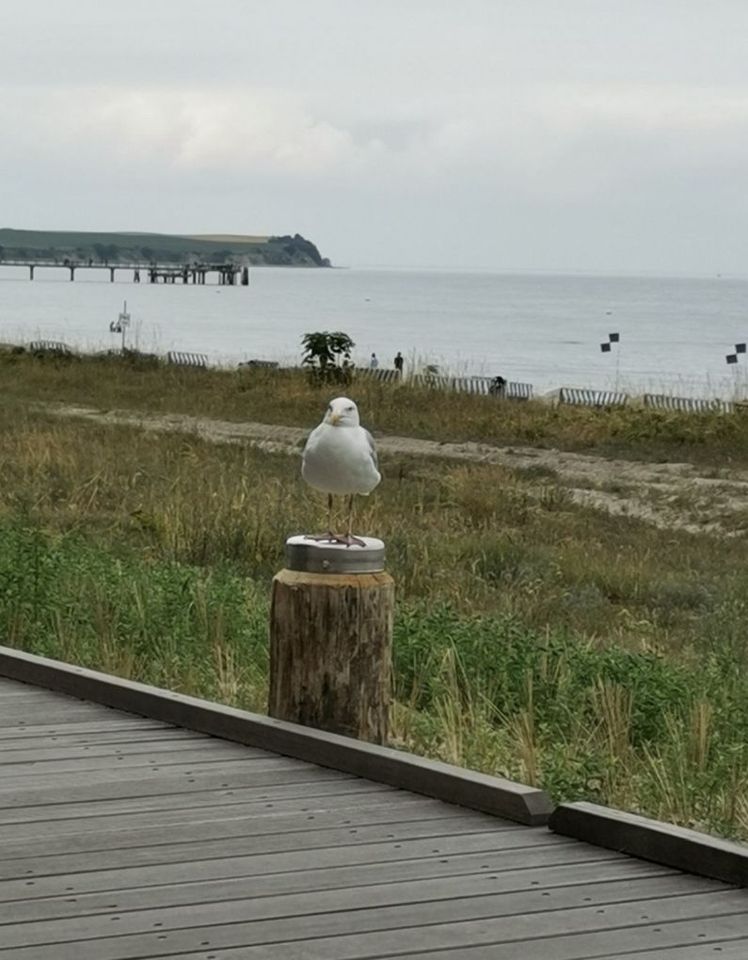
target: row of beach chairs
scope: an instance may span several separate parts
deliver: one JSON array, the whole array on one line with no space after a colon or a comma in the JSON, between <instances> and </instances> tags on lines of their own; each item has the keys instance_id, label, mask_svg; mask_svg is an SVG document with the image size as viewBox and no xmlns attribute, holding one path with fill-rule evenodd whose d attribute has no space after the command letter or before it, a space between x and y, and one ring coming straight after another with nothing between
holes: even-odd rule
<instances>
[{"instance_id":1,"label":"row of beach chairs","mask_svg":"<svg viewBox=\"0 0 748 960\"><path fill-rule=\"evenodd\" d=\"M61 356L72 356L72 351L68 345L60 341L42 340L36 340L29 343L29 352L36 354L41 354Z\"/></svg>"},{"instance_id":2,"label":"row of beach chairs","mask_svg":"<svg viewBox=\"0 0 748 960\"><path fill-rule=\"evenodd\" d=\"M492 390L493 379L489 377L450 377L429 373L419 374L403 379L399 371L392 369L383 369L357 368L356 376L369 378L384 383L392 383L401 382L416 386L481 395L494 395L502 398L518 400L532 399L533 389L532 384L506 381L501 391Z\"/></svg>"},{"instance_id":3,"label":"row of beach chairs","mask_svg":"<svg viewBox=\"0 0 748 960\"><path fill-rule=\"evenodd\" d=\"M644 394L643 403L645 407L670 411L701 413L732 413L736 408L734 403L718 399L710 399L678 397L666 394ZM575 388L560 388L558 399L559 404L587 406L602 409L618 408L626 406L630 398L628 394L615 391L603 391Z\"/></svg>"},{"instance_id":4,"label":"row of beach chairs","mask_svg":"<svg viewBox=\"0 0 748 960\"><path fill-rule=\"evenodd\" d=\"M603 391L588 389L564 387L560 389L558 397L559 404L581 406L587 406L602 409L625 406L629 398L627 394L614 391Z\"/></svg>"},{"instance_id":5,"label":"row of beach chairs","mask_svg":"<svg viewBox=\"0 0 748 960\"><path fill-rule=\"evenodd\" d=\"M493 395L499 398L524 401L533 398L533 387L529 383L506 381L498 392L494 380L489 377L448 377L433 373L417 374L404 379L399 371L392 369L356 368L356 376L369 378L384 383L401 382L417 386L480 395ZM663 394L646 393L643 397L644 407L680 412L705 413L733 413L737 408L736 404L726 400L679 397ZM630 396L624 392L562 387L558 393L558 403L564 405L584 406L600 409L623 408L629 403ZM65 342L39 339L29 343L28 352L42 356L72 357L75 353ZM166 360L171 365L199 369L208 369L208 357L204 354L182 351L168 351ZM260 369L278 369L280 365L275 361L253 359L239 364L239 368Z\"/></svg>"},{"instance_id":6,"label":"row of beach chairs","mask_svg":"<svg viewBox=\"0 0 748 960\"><path fill-rule=\"evenodd\" d=\"M208 363L208 359L207 355L181 351L169 351L167 354L167 362L171 365L203 369L207 369Z\"/></svg>"},{"instance_id":7,"label":"row of beach chairs","mask_svg":"<svg viewBox=\"0 0 748 960\"><path fill-rule=\"evenodd\" d=\"M519 400L528 400L533 398L533 384L511 381L506 381L500 390L495 389L493 378L483 377L457 377L451 379L451 388L457 391L478 395L492 395L508 399Z\"/></svg>"},{"instance_id":8,"label":"row of beach chairs","mask_svg":"<svg viewBox=\"0 0 748 960\"><path fill-rule=\"evenodd\" d=\"M644 394L644 406L660 409L682 412L711 412L730 413L735 411L735 403L718 399L705 399L677 397L661 394Z\"/></svg>"}]
</instances>

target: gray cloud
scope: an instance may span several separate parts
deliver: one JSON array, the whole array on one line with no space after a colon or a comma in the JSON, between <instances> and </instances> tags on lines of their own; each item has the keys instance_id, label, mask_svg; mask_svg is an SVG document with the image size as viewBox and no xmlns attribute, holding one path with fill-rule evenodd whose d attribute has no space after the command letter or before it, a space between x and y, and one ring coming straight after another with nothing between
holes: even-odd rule
<instances>
[{"instance_id":1,"label":"gray cloud","mask_svg":"<svg viewBox=\"0 0 748 960\"><path fill-rule=\"evenodd\" d=\"M473 266L485 268L745 272L742 252L748 239L743 182L748 152L748 75L743 48L748 22L748 5L727 0L621 4L612 0L530 0L522 5L494 0L319 0L313 5L290 0L278 6L247 0L225 0L209 6L193 0L134 0L122 9L86 0L67 6L39 0L16 15L0 39L0 128L3 132L0 191L4 222L13 226L248 232L304 232L337 262Z\"/></svg>"}]
</instances>

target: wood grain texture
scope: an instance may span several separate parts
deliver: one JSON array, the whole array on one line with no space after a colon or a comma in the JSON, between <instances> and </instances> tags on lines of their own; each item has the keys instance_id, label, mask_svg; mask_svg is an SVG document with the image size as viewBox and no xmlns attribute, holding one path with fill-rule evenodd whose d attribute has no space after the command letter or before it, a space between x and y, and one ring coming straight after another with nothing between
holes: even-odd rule
<instances>
[{"instance_id":1,"label":"wood grain texture","mask_svg":"<svg viewBox=\"0 0 748 960\"><path fill-rule=\"evenodd\" d=\"M387 743L388 719L391 702L391 654L394 602L394 582L388 573L328 575L282 570L273 579L270 624L270 662L269 715L280 719L379 744Z\"/></svg>"},{"instance_id":2,"label":"wood grain texture","mask_svg":"<svg viewBox=\"0 0 748 960\"><path fill-rule=\"evenodd\" d=\"M671 896L639 902L629 900L605 906L563 907L566 898L559 897L559 908L532 909L528 897L476 897L442 902L389 907L372 904L369 909L276 919L244 921L238 911L232 922L171 929L165 919L161 930L117 936L118 925L124 922L122 914L111 912L106 936L98 936L99 918L89 918L92 924L77 922L77 940L13 947L13 960L125 960L177 955L200 949L201 937L212 948L202 956L217 953L217 960L224 960L220 948L238 950L231 956L245 960L346 960L405 955L428 949L469 946L474 943L511 943L514 960L527 956L518 946L537 937L540 929L562 943L565 937L590 931L606 932L609 946L623 948L629 938L629 930L616 928L636 927L646 903L651 943L653 927L698 917L721 919L727 928L732 917L746 931L745 899L733 892L720 899L709 893ZM545 960L556 960L558 953L546 952ZM30 939L37 925L28 925Z\"/></svg>"},{"instance_id":3,"label":"wood grain texture","mask_svg":"<svg viewBox=\"0 0 748 960\"><path fill-rule=\"evenodd\" d=\"M216 704L0 646L0 676L63 692L84 700L114 708L106 712L105 720L127 718L127 712L309 762L423 794L526 824L539 825L546 823L552 808L550 798L542 790L365 742ZM84 717L75 716L75 721L91 719L90 709ZM50 725L39 718L40 729L48 730ZM79 704L70 707L78 712Z\"/></svg>"},{"instance_id":4,"label":"wood grain texture","mask_svg":"<svg viewBox=\"0 0 748 960\"><path fill-rule=\"evenodd\" d=\"M377 782L266 751L266 736L387 772L475 796L489 796L490 780L451 778L449 768L405 756L399 769L395 751L278 721L269 721L106 677L32 661L23 665L58 683L89 688L119 708L134 700L164 721L183 714L207 734L224 725L252 749L200 737L174 738L175 727L130 716L125 730L112 724L106 707L41 695L26 717L36 720L48 709L88 713L80 725L36 723L40 737L21 732L0 741L0 960L156 960L367 960L411 957L415 960L593 960L706 960L717 955L742 960L748 956L748 897L744 891L531 826L520 825ZM0 690L10 702L14 681L0 678Z\"/></svg>"},{"instance_id":5,"label":"wood grain texture","mask_svg":"<svg viewBox=\"0 0 748 960\"><path fill-rule=\"evenodd\" d=\"M549 827L557 833L676 868L742 886L748 886L748 846L709 836L695 831L632 814L585 802L559 805L550 819Z\"/></svg>"},{"instance_id":6,"label":"wood grain texture","mask_svg":"<svg viewBox=\"0 0 748 960\"><path fill-rule=\"evenodd\" d=\"M313 902L311 897L327 892L338 908L346 901L356 907L375 898L378 903L405 903L453 897L458 889L462 896L477 896L492 893L539 889L545 890L591 883L602 885L610 882L665 875L670 871L640 862L615 859L558 865L551 863L541 868L515 869L516 863L490 871L480 870L481 863L454 868L436 861L323 870L305 874L258 877L251 874L228 879L125 889L118 891L114 902L120 911L235 900L243 896L261 898L272 905L276 902L287 903L286 897L302 893L314 912L329 906L322 897ZM20 922L80 916L112 911L112 890L77 895L35 898L13 903L13 921Z\"/></svg>"}]
</instances>

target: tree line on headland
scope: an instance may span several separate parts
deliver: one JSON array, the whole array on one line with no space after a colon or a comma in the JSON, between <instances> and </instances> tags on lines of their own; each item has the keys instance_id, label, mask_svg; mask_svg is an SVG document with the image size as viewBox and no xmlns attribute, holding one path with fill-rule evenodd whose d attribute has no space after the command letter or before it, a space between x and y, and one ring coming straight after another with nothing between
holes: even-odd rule
<instances>
[{"instance_id":1,"label":"tree line on headland","mask_svg":"<svg viewBox=\"0 0 748 960\"><path fill-rule=\"evenodd\" d=\"M185 264L198 261L205 263L236 263L253 265L330 267L330 260L321 256L316 245L299 234L279 236L199 235L189 236L143 233L116 232L112 233L17 230L3 227L0 231L0 261L79 263L84 265L91 261L98 263L164 263Z\"/></svg>"}]
</instances>

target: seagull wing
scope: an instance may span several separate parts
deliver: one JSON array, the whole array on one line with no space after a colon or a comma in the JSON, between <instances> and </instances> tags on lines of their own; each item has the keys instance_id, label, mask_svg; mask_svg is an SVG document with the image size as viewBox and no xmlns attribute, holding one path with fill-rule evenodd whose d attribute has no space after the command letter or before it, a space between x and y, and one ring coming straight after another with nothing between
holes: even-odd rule
<instances>
[{"instance_id":1,"label":"seagull wing","mask_svg":"<svg viewBox=\"0 0 748 960\"><path fill-rule=\"evenodd\" d=\"M377 453L374 439L371 433L363 427L364 434L368 443L370 455L375 468L378 470L379 466Z\"/></svg>"}]
</instances>

